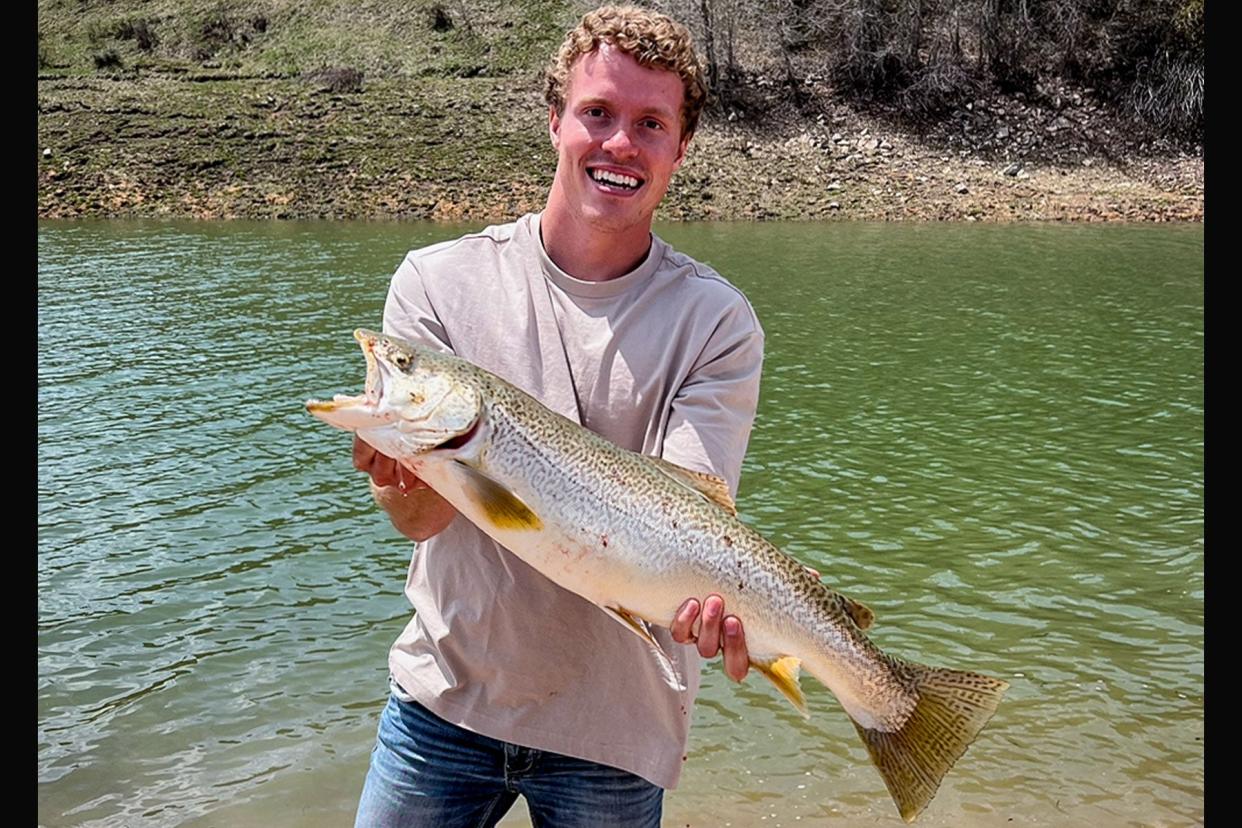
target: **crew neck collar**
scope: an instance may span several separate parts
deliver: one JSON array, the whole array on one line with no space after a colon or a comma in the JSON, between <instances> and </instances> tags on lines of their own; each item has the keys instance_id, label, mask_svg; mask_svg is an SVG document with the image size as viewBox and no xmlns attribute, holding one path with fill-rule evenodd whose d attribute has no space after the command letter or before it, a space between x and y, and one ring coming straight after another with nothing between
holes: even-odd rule
<instances>
[{"instance_id":1,"label":"crew neck collar","mask_svg":"<svg viewBox=\"0 0 1242 828\"><path fill-rule=\"evenodd\" d=\"M651 233L651 244L646 257L634 270L617 277L602 281L581 280L567 273L554 263L548 255L542 241L540 230L540 213L532 214L531 229L539 252L542 269L546 277L564 292L574 296L586 298L608 298L617 296L644 282L654 274L663 258L665 245L655 234Z\"/></svg>"}]
</instances>

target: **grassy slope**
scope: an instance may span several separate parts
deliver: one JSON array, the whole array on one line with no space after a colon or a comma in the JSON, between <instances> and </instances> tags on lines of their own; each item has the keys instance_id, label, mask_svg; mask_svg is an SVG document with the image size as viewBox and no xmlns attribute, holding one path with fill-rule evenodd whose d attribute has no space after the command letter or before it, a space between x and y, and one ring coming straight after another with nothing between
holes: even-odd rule
<instances>
[{"instance_id":1,"label":"grassy slope","mask_svg":"<svg viewBox=\"0 0 1242 828\"><path fill-rule=\"evenodd\" d=\"M256 4L226 0L205 5L177 0L41 0L39 7L40 84L38 212L41 217L126 216L390 218L499 218L540 206L553 170L538 83L539 68L584 6L549 2L474 2L417 0L407 3L267 0ZM1001 174L1007 163L920 141L869 121L834 103L818 119L755 123L708 119L662 210L666 218L1202 219L1202 160L1193 158L1147 165L1031 166L1015 178ZM366 75L360 92L330 92L307 74L332 66L359 69ZM114 52L120 65L97 68L95 56ZM437 5L452 19L452 27L434 27Z\"/></svg>"},{"instance_id":2,"label":"grassy slope","mask_svg":"<svg viewBox=\"0 0 1242 828\"><path fill-rule=\"evenodd\" d=\"M216 0L207 4L183 0L39 0L38 15L40 43L49 66L75 77L95 74L94 53L114 49L127 70L179 73L233 73L245 76L295 76L327 66L351 66L371 77L503 75L536 67L576 17L576 6L532 0L471 3L422 0L398 3L375 0L320 0L310 3L291 0ZM144 51L131 30L143 22L154 35L154 45ZM440 32L432 27L436 7L445 10L453 25Z\"/></svg>"}]
</instances>

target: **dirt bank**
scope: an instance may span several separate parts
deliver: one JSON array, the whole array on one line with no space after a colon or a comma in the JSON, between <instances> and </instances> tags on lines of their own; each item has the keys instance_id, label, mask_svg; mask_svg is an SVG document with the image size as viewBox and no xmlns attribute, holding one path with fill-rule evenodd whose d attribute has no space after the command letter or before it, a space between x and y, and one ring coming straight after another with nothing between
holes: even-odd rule
<instances>
[{"instance_id":1,"label":"dirt bank","mask_svg":"<svg viewBox=\"0 0 1242 828\"><path fill-rule=\"evenodd\" d=\"M408 219L495 220L540 207L555 164L534 79L383 79L365 83L360 93L335 94L307 80L130 75L107 78L39 78L38 212L39 218L120 217ZM719 113L707 119L662 208L662 217L681 219L1080 221L1201 221L1204 217L1202 152L1134 144L1106 115L1071 96L1054 107L1015 101L979 101L920 135L888 124L882 113L867 114L827 102L813 116L774 109L767 115Z\"/></svg>"}]
</instances>

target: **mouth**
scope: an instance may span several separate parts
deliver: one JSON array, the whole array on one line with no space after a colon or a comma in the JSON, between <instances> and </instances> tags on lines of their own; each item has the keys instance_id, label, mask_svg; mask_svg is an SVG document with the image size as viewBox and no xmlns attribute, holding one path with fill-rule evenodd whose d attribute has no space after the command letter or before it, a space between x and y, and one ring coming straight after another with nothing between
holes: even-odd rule
<instances>
[{"instance_id":1,"label":"mouth","mask_svg":"<svg viewBox=\"0 0 1242 828\"><path fill-rule=\"evenodd\" d=\"M383 391L383 370L373 351L377 339L368 332L359 330L353 334L362 347L367 362L367 374L363 393L358 395L335 394L331 401L309 400L306 404L307 412L336 427L349 430L365 427L373 427L388 421L378 413Z\"/></svg>"},{"instance_id":2,"label":"mouth","mask_svg":"<svg viewBox=\"0 0 1242 828\"><path fill-rule=\"evenodd\" d=\"M613 193L626 194L634 193L643 187L646 183L644 179L634 174L615 169L596 166L587 168L587 176L600 187L606 191Z\"/></svg>"}]
</instances>

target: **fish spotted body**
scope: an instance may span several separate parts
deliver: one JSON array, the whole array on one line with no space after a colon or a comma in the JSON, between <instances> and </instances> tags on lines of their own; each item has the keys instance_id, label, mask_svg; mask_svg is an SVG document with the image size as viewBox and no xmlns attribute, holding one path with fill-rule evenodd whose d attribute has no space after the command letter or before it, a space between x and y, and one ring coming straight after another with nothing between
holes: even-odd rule
<instances>
[{"instance_id":1,"label":"fish spotted body","mask_svg":"<svg viewBox=\"0 0 1242 828\"><path fill-rule=\"evenodd\" d=\"M355 333L369 362L365 394L306 403L310 413L359 437L415 474L494 540L557 584L593 602L645 640L673 686L680 682L671 661L648 631L648 624L667 626L686 597L720 594L730 612L743 620L750 661L805 715L807 707L797 677L803 667L831 690L851 718L905 820L912 821L930 801L945 774L994 713L1007 683L978 674L928 667L886 655L863 634L873 617L868 608L835 592L737 518L724 481L621 448L552 411L502 379L462 359L361 329Z\"/></svg>"}]
</instances>

